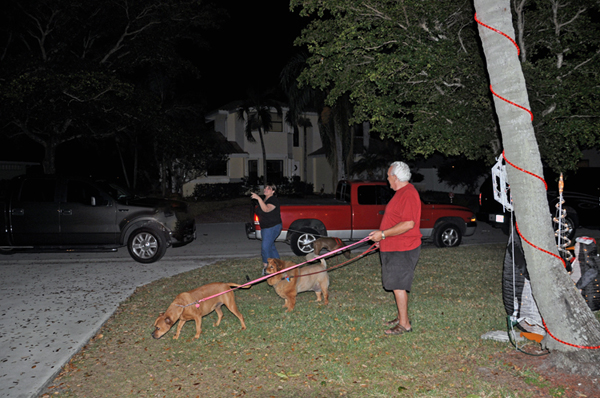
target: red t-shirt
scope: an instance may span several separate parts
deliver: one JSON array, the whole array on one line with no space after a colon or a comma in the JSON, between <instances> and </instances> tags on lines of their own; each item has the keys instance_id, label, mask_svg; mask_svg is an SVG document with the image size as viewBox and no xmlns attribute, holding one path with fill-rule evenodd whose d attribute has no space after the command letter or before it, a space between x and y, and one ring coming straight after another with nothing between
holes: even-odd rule
<instances>
[{"instance_id":1,"label":"red t-shirt","mask_svg":"<svg viewBox=\"0 0 600 398\"><path fill-rule=\"evenodd\" d=\"M409 184L398 190L390 201L386 206L384 215L380 226L380 230L387 230L404 221L414 221L415 225L412 229L402 234L388 237L380 242L380 251L386 252L397 251L407 251L417 248L421 243L420 221L421 217L421 201L418 192L412 184Z\"/></svg>"}]
</instances>

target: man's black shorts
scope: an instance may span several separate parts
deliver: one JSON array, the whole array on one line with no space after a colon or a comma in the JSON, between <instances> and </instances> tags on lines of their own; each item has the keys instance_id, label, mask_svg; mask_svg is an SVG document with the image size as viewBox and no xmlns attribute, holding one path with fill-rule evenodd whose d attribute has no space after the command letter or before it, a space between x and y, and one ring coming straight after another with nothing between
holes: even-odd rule
<instances>
[{"instance_id":1,"label":"man's black shorts","mask_svg":"<svg viewBox=\"0 0 600 398\"><path fill-rule=\"evenodd\" d=\"M403 290L410 291L414 276L414 272L420 255L421 245L416 248L408 251L380 252L380 256L382 265L382 283L385 290Z\"/></svg>"}]
</instances>

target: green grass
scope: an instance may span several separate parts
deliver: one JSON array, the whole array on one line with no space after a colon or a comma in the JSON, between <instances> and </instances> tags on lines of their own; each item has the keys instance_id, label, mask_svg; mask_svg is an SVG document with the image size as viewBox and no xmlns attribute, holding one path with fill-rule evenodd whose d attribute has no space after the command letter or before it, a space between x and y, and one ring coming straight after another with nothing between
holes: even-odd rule
<instances>
[{"instance_id":1,"label":"green grass","mask_svg":"<svg viewBox=\"0 0 600 398\"><path fill-rule=\"evenodd\" d=\"M226 309L220 327L211 326L217 316L213 313L204 318L202 335L194 341L194 322L185 325L179 340L173 340L174 328L159 341L150 337L155 318L165 310L178 293L215 281L245 283L247 274L253 279L260 275L260 259L224 261L144 286L122 304L96 337L70 363L48 391L52 396L69 397L338 397L537 397L528 389L532 384L561 397L561 386L551 385L533 371L515 372L500 358L513 349L509 344L480 339L481 335L492 330L505 330L505 318L501 290L501 271L504 249L503 244L449 249L426 248L422 250L410 299L409 311L414 332L399 336L385 336L382 320L394 318L395 308L392 294L381 288L379 255L374 254L330 272L330 305L315 303L315 294L310 292L300 294L294 312L285 314L282 300L266 282L255 285L250 289L236 291L236 301L246 320L247 330L241 332L239 320ZM329 260L330 268L342 259ZM302 259L287 258L298 263Z\"/></svg>"}]
</instances>

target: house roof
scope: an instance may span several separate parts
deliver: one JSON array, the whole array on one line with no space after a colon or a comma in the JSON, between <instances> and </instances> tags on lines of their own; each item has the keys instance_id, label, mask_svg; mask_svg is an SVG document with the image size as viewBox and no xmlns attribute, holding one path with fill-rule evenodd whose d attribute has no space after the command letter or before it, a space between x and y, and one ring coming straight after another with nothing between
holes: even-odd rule
<instances>
[{"instance_id":1,"label":"house roof","mask_svg":"<svg viewBox=\"0 0 600 398\"><path fill-rule=\"evenodd\" d=\"M232 101L222 106L218 107L217 111L221 110L230 111L234 111L236 110L242 105L243 101L239 100L234 100L236 101Z\"/></svg>"},{"instance_id":2,"label":"house roof","mask_svg":"<svg viewBox=\"0 0 600 398\"><path fill-rule=\"evenodd\" d=\"M228 154L242 154L246 153L237 142L233 141L228 141L221 133L216 133L218 150L223 153Z\"/></svg>"},{"instance_id":3,"label":"house roof","mask_svg":"<svg viewBox=\"0 0 600 398\"><path fill-rule=\"evenodd\" d=\"M326 155L326 151L325 151L324 147L320 147L320 148L308 154L307 156L312 157L320 156L324 156Z\"/></svg>"}]
</instances>

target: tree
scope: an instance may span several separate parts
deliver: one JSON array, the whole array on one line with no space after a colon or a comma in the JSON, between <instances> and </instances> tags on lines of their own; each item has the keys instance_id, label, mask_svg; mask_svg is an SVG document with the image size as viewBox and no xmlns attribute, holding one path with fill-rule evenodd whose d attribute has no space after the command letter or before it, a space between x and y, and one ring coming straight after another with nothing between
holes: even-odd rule
<instances>
[{"instance_id":1,"label":"tree","mask_svg":"<svg viewBox=\"0 0 600 398\"><path fill-rule=\"evenodd\" d=\"M300 84L298 80L308 66L307 61L308 55L301 53L293 57L284 68L281 74L281 82L283 89L286 93L290 104L290 120L292 124L294 119L299 121L304 110L311 107L315 108L319 115L319 131L326 157L333 170L332 177L334 187L340 179L349 175L354 162L353 144L354 138L354 130L348 125L351 112L348 96L343 96L331 106L325 104L326 90L312 87L307 84ZM306 141L305 143L305 157L306 155ZM305 158L305 168L307 163Z\"/></svg>"},{"instance_id":2,"label":"tree","mask_svg":"<svg viewBox=\"0 0 600 398\"><path fill-rule=\"evenodd\" d=\"M359 160L355 162L351 170L351 174L358 175L366 174L367 179L374 180L376 179L383 180L387 179L387 170L391 163L399 159L405 159L408 157L405 151L396 143L392 140L388 138L383 140L370 142L368 149L364 150ZM415 174L413 172L413 182Z\"/></svg>"},{"instance_id":3,"label":"tree","mask_svg":"<svg viewBox=\"0 0 600 398\"><path fill-rule=\"evenodd\" d=\"M599 3L585 0L519 0L514 2L513 17L516 33L515 38L521 50L519 57L526 78L532 110L536 116L534 120L534 128L544 162L556 172L565 172L576 168L577 161L582 158L581 149L596 147L600 142L600 118L598 114L600 103L600 91L598 87L600 64L600 25L598 21Z\"/></svg>"},{"instance_id":4,"label":"tree","mask_svg":"<svg viewBox=\"0 0 600 398\"><path fill-rule=\"evenodd\" d=\"M499 135L497 121L491 118L491 100L486 85L487 78L475 28L471 1L406 0L402 2L379 0L367 3L356 0L325 1L309 0L292 0L290 6L300 8L300 14L314 17L296 43L306 45L311 55L307 62L308 66L300 78L303 83L328 91L327 104L332 105L341 95L350 94L354 114L350 122L370 121L373 131L399 142L415 156L429 156L437 152L452 156L464 155L468 159L484 158L491 164L497 155ZM573 169L581 157L581 149L596 147L600 136L600 122L597 111L600 104L597 83L600 58L599 6L597 2L552 0L516 0L519 38L525 45L523 69L528 82L533 111L539 115L534 126L544 162L558 172Z\"/></svg>"},{"instance_id":5,"label":"tree","mask_svg":"<svg viewBox=\"0 0 600 398\"><path fill-rule=\"evenodd\" d=\"M286 115L286 122L297 132L301 126L303 130L303 169L302 176L305 182L308 180L308 170L307 172L308 156L307 129L313 126L311 122L304 114L309 107L314 106L319 92L307 86L299 87L297 80L298 77L306 65L306 61L307 55L303 53L298 53L291 58L289 62L285 65L280 75L280 84L288 99L289 106L289 110Z\"/></svg>"},{"instance_id":6,"label":"tree","mask_svg":"<svg viewBox=\"0 0 600 398\"><path fill-rule=\"evenodd\" d=\"M44 170L49 173L54 172L55 150L63 143L78 139L102 138L135 128L141 121L155 113L157 108L152 96L135 79L151 70L161 68L174 77L187 73L198 76L198 70L177 51L183 43L190 45L200 42L202 30L214 27L220 13L203 0L178 0L167 2L156 0L102 0L91 2L75 2L68 0L36 0L25 2L10 0L4 9L0 35L3 47L0 53L0 74L3 78L0 95L5 106L0 116L3 133L11 137L24 135L46 147Z\"/></svg>"},{"instance_id":7,"label":"tree","mask_svg":"<svg viewBox=\"0 0 600 398\"><path fill-rule=\"evenodd\" d=\"M256 142L252 132L257 130L259 137L261 146L263 162L264 181L263 182L265 186L268 185L266 149L264 143L263 133L267 133L272 127L272 109L274 109L278 116L282 116L282 111L281 104L277 101L270 98L268 93L263 93L252 90L248 92L248 98L243 102L238 110L238 118L245 121L245 130L247 139L251 142Z\"/></svg>"},{"instance_id":8,"label":"tree","mask_svg":"<svg viewBox=\"0 0 600 398\"><path fill-rule=\"evenodd\" d=\"M481 185L480 178L490 172L482 160L469 160L462 156L453 156L447 158L440 163L437 167L438 180L454 188L459 187L463 187L467 193L474 193Z\"/></svg>"},{"instance_id":9,"label":"tree","mask_svg":"<svg viewBox=\"0 0 600 398\"><path fill-rule=\"evenodd\" d=\"M600 325L573 284L558 255L551 220L548 216L548 204L542 180L532 175L543 176L542 165L532 121L534 116L527 111L530 107L524 78L516 47L504 36L480 24L479 29L491 85L495 93L494 104L504 142L507 159L525 172L513 166L508 167L508 177L520 234L531 244L523 244L534 297L549 331L563 341L580 346L600 346ZM548 335L543 340L544 345L552 351L555 364L578 374L600 374L600 351L583 349L559 342ZM479 20L511 38L515 38L509 0L475 0L475 6Z\"/></svg>"},{"instance_id":10,"label":"tree","mask_svg":"<svg viewBox=\"0 0 600 398\"><path fill-rule=\"evenodd\" d=\"M130 108L128 101L133 91L131 86L115 77L102 72L56 73L48 74L46 70L36 69L16 76L4 85L0 97L3 98L4 108L2 114L5 124L4 133L10 138L23 135L44 147L43 170L49 174L55 173L56 150L61 145L70 141L93 137L100 138L115 134L132 122L133 111L128 118L123 112Z\"/></svg>"},{"instance_id":11,"label":"tree","mask_svg":"<svg viewBox=\"0 0 600 398\"><path fill-rule=\"evenodd\" d=\"M406 148L414 155L428 156L436 152L451 155L463 154L470 160L488 155L492 159L492 145L497 136L494 120L489 117L491 102L483 84L485 76L473 25L471 4L464 1L425 1L409 0L401 3L383 0L366 3L356 0L328 1L308 1L292 0L291 7L301 7L301 15L315 16L296 43L307 46L311 55L306 69L300 78L303 83L328 91L326 105L332 106L346 95L353 106L349 124L369 121L373 131L379 133L382 138L391 138Z\"/></svg>"},{"instance_id":12,"label":"tree","mask_svg":"<svg viewBox=\"0 0 600 398\"><path fill-rule=\"evenodd\" d=\"M207 129L202 117L188 109L179 109L180 114L171 115L172 119L158 131L158 135L153 141L154 145L153 150L154 156L160 160L159 174L161 178L161 190L164 197L168 192L182 194L183 185L202 175L206 175L210 165L227 160L227 156L222 150L224 137L219 133Z\"/></svg>"}]
</instances>

